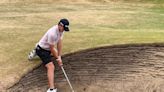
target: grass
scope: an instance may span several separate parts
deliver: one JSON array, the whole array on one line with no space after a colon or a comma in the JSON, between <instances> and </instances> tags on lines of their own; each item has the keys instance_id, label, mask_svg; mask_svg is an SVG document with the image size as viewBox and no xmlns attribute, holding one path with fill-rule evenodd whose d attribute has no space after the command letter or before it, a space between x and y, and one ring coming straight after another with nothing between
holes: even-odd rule
<instances>
[{"instance_id":1,"label":"grass","mask_svg":"<svg viewBox=\"0 0 164 92\"><path fill-rule=\"evenodd\" d=\"M99 3L69 3L69 4L62 2L63 3L57 2L49 4L44 4L30 3L26 4L21 2L22 3L4 3L0 4L0 49L0 85L2 85L0 88L10 86L21 78L22 76L35 67L41 63L38 59L33 62L28 62L27 57L28 52L33 48L35 44L49 28L57 23L59 19L65 17L69 19L71 23L71 32L65 33L63 44L64 44L63 50L63 54L78 51L84 49L90 48L107 45L121 44L136 43L153 43L164 42L164 9L163 4L155 4L127 3L121 2Z\"/></svg>"},{"instance_id":2,"label":"grass","mask_svg":"<svg viewBox=\"0 0 164 92\"><path fill-rule=\"evenodd\" d=\"M162 0L123 0L126 1L131 1L135 2L133 1L140 2L145 2L158 3L164 3L164 1Z\"/></svg>"}]
</instances>

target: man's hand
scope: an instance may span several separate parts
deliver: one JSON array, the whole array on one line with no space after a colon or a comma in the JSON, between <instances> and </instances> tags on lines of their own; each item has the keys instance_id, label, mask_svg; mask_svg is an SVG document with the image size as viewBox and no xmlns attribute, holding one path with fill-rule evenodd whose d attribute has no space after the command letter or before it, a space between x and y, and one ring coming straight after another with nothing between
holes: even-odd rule
<instances>
[{"instance_id":1,"label":"man's hand","mask_svg":"<svg viewBox=\"0 0 164 92\"><path fill-rule=\"evenodd\" d=\"M57 56L59 57L55 60L57 61L59 66L62 66L63 65L62 61L61 56Z\"/></svg>"}]
</instances>

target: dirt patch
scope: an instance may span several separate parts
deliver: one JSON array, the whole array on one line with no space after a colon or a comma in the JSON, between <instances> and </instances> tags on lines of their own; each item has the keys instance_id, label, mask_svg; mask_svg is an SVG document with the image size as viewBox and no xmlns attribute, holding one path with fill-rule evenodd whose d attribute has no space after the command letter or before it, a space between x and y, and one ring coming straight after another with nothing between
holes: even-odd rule
<instances>
[{"instance_id":1,"label":"dirt patch","mask_svg":"<svg viewBox=\"0 0 164 92\"><path fill-rule=\"evenodd\" d=\"M64 56L63 57L64 66L70 80L76 92L164 92L164 45L156 44L143 44L139 45L132 45L110 46L91 49L69 54ZM10 92L45 92L47 88L47 82L46 69L41 65L36 69L32 71L23 77L20 81L20 82L15 85L9 89L7 90ZM56 69L55 74L56 84L59 90L59 92L71 92L69 87L60 68L57 65L55 61Z\"/></svg>"}]
</instances>

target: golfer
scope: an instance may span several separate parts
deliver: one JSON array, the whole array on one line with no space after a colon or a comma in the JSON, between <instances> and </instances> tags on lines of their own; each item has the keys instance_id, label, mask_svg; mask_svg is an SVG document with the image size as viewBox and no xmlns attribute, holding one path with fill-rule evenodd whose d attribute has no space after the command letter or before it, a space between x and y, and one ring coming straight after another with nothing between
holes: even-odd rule
<instances>
[{"instance_id":1,"label":"golfer","mask_svg":"<svg viewBox=\"0 0 164 92\"><path fill-rule=\"evenodd\" d=\"M57 92L57 89L54 84L54 73L55 67L53 61L51 59L51 54L55 57L57 62L58 62L59 66L62 66L63 65L61 57L62 47L62 40L64 32L65 31L69 31L69 21L66 19L61 19L58 24L59 25L56 25L49 29L41 39L36 47L37 48L33 50L35 51L33 51L28 55L30 55L32 56L28 59L32 59L35 55L38 55L47 69L47 73L49 88L47 91L48 92ZM55 49L55 45L57 45L57 49Z\"/></svg>"}]
</instances>

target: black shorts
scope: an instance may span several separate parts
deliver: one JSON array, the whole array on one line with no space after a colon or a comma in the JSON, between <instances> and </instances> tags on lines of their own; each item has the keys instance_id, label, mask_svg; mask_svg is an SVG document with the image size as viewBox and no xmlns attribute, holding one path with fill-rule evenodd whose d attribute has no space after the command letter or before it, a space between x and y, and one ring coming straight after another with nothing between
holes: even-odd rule
<instances>
[{"instance_id":1,"label":"black shorts","mask_svg":"<svg viewBox=\"0 0 164 92\"><path fill-rule=\"evenodd\" d=\"M44 65L49 64L47 63L52 62L51 56L51 52L47 50L42 49L39 45L38 45L36 49L36 53L41 59Z\"/></svg>"}]
</instances>

